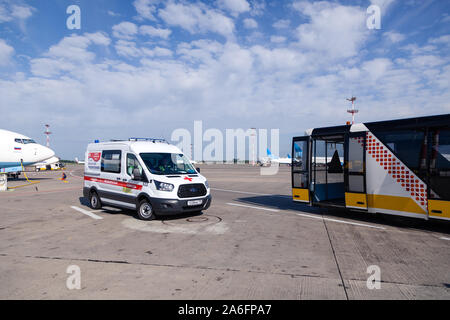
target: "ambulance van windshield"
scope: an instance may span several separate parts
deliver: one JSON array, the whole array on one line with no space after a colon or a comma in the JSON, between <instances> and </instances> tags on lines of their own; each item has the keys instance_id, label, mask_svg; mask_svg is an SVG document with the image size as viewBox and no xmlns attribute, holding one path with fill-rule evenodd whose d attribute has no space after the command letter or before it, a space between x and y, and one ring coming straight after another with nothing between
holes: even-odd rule
<instances>
[{"instance_id":1,"label":"ambulance van windshield","mask_svg":"<svg viewBox=\"0 0 450 320\"><path fill-rule=\"evenodd\" d=\"M195 174L196 172L189 160L182 154L168 153L139 153L142 159L150 172L154 174L161 175L184 174Z\"/></svg>"}]
</instances>

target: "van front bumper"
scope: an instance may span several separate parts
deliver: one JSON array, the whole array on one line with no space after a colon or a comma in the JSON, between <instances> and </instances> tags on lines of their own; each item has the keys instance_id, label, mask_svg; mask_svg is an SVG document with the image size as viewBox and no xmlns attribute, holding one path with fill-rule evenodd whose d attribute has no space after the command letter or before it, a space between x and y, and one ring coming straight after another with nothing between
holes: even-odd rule
<instances>
[{"instance_id":1,"label":"van front bumper","mask_svg":"<svg viewBox=\"0 0 450 320\"><path fill-rule=\"evenodd\" d=\"M175 199L162 199L152 198L151 201L153 208L157 214L165 215L178 214L188 212L192 212L205 210L209 208L212 200L211 195L202 198L186 199L181 200ZM202 200L202 204L195 206L188 206L188 202L193 200Z\"/></svg>"}]
</instances>

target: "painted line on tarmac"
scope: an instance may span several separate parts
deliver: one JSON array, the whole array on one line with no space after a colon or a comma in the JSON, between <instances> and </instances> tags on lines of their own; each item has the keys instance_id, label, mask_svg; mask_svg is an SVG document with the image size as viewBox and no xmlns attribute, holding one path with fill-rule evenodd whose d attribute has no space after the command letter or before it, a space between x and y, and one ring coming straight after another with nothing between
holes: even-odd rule
<instances>
[{"instance_id":1,"label":"painted line on tarmac","mask_svg":"<svg viewBox=\"0 0 450 320\"><path fill-rule=\"evenodd\" d=\"M320 216L316 216L304 214L301 214L297 213L296 215L300 216L305 217L323 220L333 222L345 224L348 224L358 226L372 228L376 229L387 230L383 227L381 227L365 224L357 223L339 220L335 219L327 218Z\"/></svg>"},{"instance_id":2,"label":"painted line on tarmac","mask_svg":"<svg viewBox=\"0 0 450 320\"><path fill-rule=\"evenodd\" d=\"M450 241L450 238L446 237L440 237L441 240L445 240Z\"/></svg>"},{"instance_id":3,"label":"painted line on tarmac","mask_svg":"<svg viewBox=\"0 0 450 320\"><path fill-rule=\"evenodd\" d=\"M283 197L290 198L290 196L280 195L269 194L259 193L249 192L241 191L231 190L225 189L211 188L211 190L227 192L236 193L246 194L253 195L269 196L278 197Z\"/></svg>"},{"instance_id":4,"label":"painted line on tarmac","mask_svg":"<svg viewBox=\"0 0 450 320\"><path fill-rule=\"evenodd\" d=\"M383 230L387 230L383 227L380 227L371 225L352 222L339 220L335 219L327 218L321 216L317 216L305 214L302 214L296 213L296 215L308 218L318 219L333 222L358 226L371 228ZM248 208L256 209L274 212L280 212L280 210L261 207L251 206L239 204L231 203L226 203L229 205Z\"/></svg>"},{"instance_id":5,"label":"painted line on tarmac","mask_svg":"<svg viewBox=\"0 0 450 320\"><path fill-rule=\"evenodd\" d=\"M14 197L21 196L30 194L34 195L37 195L47 193L55 193L64 192L72 190L80 190L80 187L74 187L70 188L54 189L49 190L39 191L35 191L25 192L15 191L14 193L4 194L6 196L16 196Z\"/></svg>"},{"instance_id":6,"label":"painted line on tarmac","mask_svg":"<svg viewBox=\"0 0 450 320\"><path fill-rule=\"evenodd\" d=\"M228 205L242 207L255 209L268 211L275 212L279 212L280 210L275 209L271 209L262 207L252 206L238 204L232 203L227 203Z\"/></svg>"},{"instance_id":7,"label":"painted line on tarmac","mask_svg":"<svg viewBox=\"0 0 450 320\"><path fill-rule=\"evenodd\" d=\"M71 171L69 172L70 176L82 179L85 177L79 176L74 174L73 171Z\"/></svg>"},{"instance_id":8,"label":"painted line on tarmac","mask_svg":"<svg viewBox=\"0 0 450 320\"><path fill-rule=\"evenodd\" d=\"M83 209L75 206L71 206L71 208L88 216L94 219L98 220L103 219L103 218L93 213Z\"/></svg>"}]
</instances>

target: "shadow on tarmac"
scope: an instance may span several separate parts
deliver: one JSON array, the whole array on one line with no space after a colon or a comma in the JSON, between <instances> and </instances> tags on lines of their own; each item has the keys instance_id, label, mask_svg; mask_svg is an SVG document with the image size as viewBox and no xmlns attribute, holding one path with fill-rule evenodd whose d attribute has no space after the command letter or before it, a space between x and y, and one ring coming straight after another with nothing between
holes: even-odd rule
<instances>
[{"instance_id":1,"label":"shadow on tarmac","mask_svg":"<svg viewBox=\"0 0 450 320\"><path fill-rule=\"evenodd\" d=\"M201 212L197 212L183 213L172 215L156 215L156 220L166 221L187 219L188 218L201 216L205 213ZM120 214L129 216L133 216L134 218L138 219L137 214L135 210L129 209L114 208L107 206L101 208L102 211L109 214ZM90 206L89 199L83 197L79 197L79 201L81 206L86 207L83 209L89 210L93 210Z\"/></svg>"},{"instance_id":2,"label":"shadow on tarmac","mask_svg":"<svg viewBox=\"0 0 450 320\"><path fill-rule=\"evenodd\" d=\"M430 220L426 221L421 219L395 216L391 215L377 213L373 214L362 212L349 211L345 209L333 208L325 208L311 207L306 204L294 202L291 198L283 195L272 195L270 196L264 196L242 197L233 200L243 203L243 204L263 206L274 209L299 211L299 213L302 213L322 215L332 218L339 218L350 219L361 222L371 223L377 225L395 227L405 229L415 229L423 231L429 231L450 234L450 221Z\"/></svg>"}]
</instances>

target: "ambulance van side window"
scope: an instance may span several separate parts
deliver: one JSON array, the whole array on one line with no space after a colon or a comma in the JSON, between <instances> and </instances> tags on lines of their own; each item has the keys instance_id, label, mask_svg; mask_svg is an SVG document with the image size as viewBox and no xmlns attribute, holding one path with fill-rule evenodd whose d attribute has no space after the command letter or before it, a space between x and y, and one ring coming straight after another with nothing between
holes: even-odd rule
<instances>
[{"instance_id":1,"label":"ambulance van side window","mask_svg":"<svg viewBox=\"0 0 450 320\"><path fill-rule=\"evenodd\" d=\"M132 173L135 168L139 169L140 174L142 175L143 173L143 169L135 155L131 154L127 154L127 173L131 178Z\"/></svg>"},{"instance_id":2,"label":"ambulance van side window","mask_svg":"<svg viewBox=\"0 0 450 320\"><path fill-rule=\"evenodd\" d=\"M111 173L121 173L121 151L119 150L104 150L102 153L101 166L101 170L102 172Z\"/></svg>"}]
</instances>

